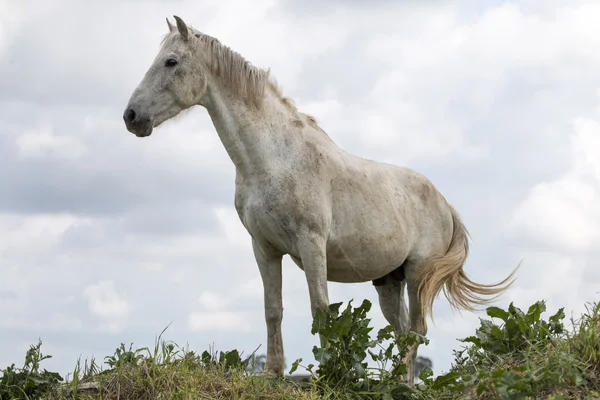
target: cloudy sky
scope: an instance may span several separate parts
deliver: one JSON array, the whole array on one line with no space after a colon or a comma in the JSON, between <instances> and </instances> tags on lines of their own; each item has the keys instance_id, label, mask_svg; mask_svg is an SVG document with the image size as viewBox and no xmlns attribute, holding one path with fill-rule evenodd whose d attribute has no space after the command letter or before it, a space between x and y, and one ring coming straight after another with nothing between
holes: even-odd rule
<instances>
[{"instance_id":1,"label":"cloudy sky","mask_svg":"<svg viewBox=\"0 0 600 400\"><path fill-rule=\"evenodd\" d=\"M600 55L600 4L596 1L402 1L380 0L371 2L298 0L158 1L0 0L0 355L0 368L14 362L21 365L27 346L41 338L46 352L54 355L46 367L68 373L79 356L102 359L123 342L152 346L155 336L171 322L165 337L202 352L213 344L217 349L266 350L261 283L248 237L233 208L234 169L204 109L199 108L155 131L151 138L139 139L127 132L120 117L130 95L155 56L166 29L165 17L175 14L239 52L257 66L268 68L301 110L315 115L324 129L342 148L362 156L409 166L427 175L462 215L474 241L466 269L474 279L485 282L499 281L523 260L516 286L497 303L504 307L511 301L524 308L545 298L551 312L564 305L568 312L581 313L586 301L600 300ZM284 307L283 334L288 365L299 356L308 359L318 339L310 335L310 308L304 274L286 257L284 265ZM442 295L435 305L436 322L429 327L430 344L419 351L433 360L436 373L448 368L458 339L472 334L482 313L452 313ZM371 314L376 329L385 326L371 282L357 285L330 284L331 302L370 299L374 304Z\"/></svg>"}]
</instances>

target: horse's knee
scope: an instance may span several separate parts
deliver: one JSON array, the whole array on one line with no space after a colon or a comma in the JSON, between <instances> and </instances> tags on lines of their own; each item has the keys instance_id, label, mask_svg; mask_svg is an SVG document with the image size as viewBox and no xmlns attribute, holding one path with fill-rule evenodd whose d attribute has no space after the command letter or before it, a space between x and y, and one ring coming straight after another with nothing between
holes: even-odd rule
<instances>
[{"instance_id":1,"label":"horse's knee","mask_svg":"<svg viewBox=\"0 0 600 400\"><path fill-rule=\"evenodd\" d=\"M424 336L427 334L428 330L426 322L424 318L421 317L417 319L412 321L411 327L411 331Z\"/></svg>"},{"instance_id":2,"label":"horse's knee","mask_svg":"<svg viewBox=\"0 0 600 400\"><path fill-rule=\"evenodd\" d=\"M282 320L283 316L283 308L281 307L266 307L265 310L265 319L268 325L269 324L280 324Z\"/></svg>"},{"instance_id":3,"label":"horse's knee","mask_svg":"<svg viewBox=\"0 0 600 400\"><path fill-rule=\"evenodd\" d=\"M326 299L315 299L311 304L311 310L313 318L316 316L316 313L319 309L323 311L326 311L329 305Z\"/></svg>"}]
</instances>

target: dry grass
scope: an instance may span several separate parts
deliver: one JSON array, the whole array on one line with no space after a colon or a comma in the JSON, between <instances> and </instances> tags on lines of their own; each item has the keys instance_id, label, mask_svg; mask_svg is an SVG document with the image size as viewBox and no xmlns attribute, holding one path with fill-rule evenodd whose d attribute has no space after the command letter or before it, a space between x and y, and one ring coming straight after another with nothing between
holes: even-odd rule
<instances>
[{"instance_id":1,"label":"dry grass","mask_svg":"<svg viewBox=\"0 0 600 400\"><path fill-rule=\"evenodd\" d=\"M299 385L282 380L269 379L261 376L252 376L239 372L225 373L219 369L180 364L172 364L160 366L134 366L124 367L103 376L95 377L93 385L80 384L84 390L73 391L74 387L70 385L48 399L86 399L118 400L195 399L281 399L314 400L320 398L315 392L303 390Z\"/></svg>"},{"instance_id":2,"label":"dry grass","mask_svg":"<svg viewBox=\"0 0 600 400\"><path fill-rule=\"evenodd\" d=\"M334 357L320 364L319 378L313 383L299 383L255 374L251 356L243 360L237 351L199 354L180 348L174 343L157 340L153 350L146 348L134 350L121 345L112 356L105 357L106 370L101 370L94 360L76 366L70 379L62 384L60 375L40 369L39 363L47 357L41 354L40 343L28 350L24 368L9 367L0 371L0 400L42 398L47 400L86 399L90 400L135 399L259 399L340 400L344 399L393 400L408 399L417 400L516 399L583 400L600 399L600 303L591 304L568 332L562 321L564 314L561 309L547 320L541 316L545 311L545 304L539 301L524 312L510 304L508 311L493 306L486 311L491 319L483 319L474 336L464 339L469 345L455 353L455 360L449 372L438 376L422 375L423 382L415 388L401 393L400 377L393 374L381 381L374 380L368 385L354 379L347 369L347 359L355 360L363 350ZM336 338L355 344L345 350L360 349L370 341L367 316L349 307L322 327L330 332L333 344ZM347 340L344 331L362 333Z\"/></svg>"}]
</instances>

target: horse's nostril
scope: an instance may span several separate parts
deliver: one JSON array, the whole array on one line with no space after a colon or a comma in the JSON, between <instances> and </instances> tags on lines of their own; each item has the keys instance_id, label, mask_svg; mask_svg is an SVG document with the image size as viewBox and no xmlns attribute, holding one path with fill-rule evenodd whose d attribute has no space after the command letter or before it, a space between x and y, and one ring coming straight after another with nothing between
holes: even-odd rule
<instances>
[{"instance_id":1,"label":"horse's nostril","mask_svg":"<svg viewBox=\"0 0 600 400\"><path fill-rule=\"evenodd\" d=\"M128 123L132 123L137 117L137 115L133 109L129 108L125 113L123 116L123 119Z\"/></svg>"},{"instance_id":2,"label":"horse's nostril","mask_svg":"<svg viewBox=\"0 0 600 400\"><path fill-rule=\"evenodd\" d=\"M126 118L128 122L133 122L135 120L136 116L136 114L134 110L133 109L129 109L126 114Z\"/></svg>"}]
</instances>

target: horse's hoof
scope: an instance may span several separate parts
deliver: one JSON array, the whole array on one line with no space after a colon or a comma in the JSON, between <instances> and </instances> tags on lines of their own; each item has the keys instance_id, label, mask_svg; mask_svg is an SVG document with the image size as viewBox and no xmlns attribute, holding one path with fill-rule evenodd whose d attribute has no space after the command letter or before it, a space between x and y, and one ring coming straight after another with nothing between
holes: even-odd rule
<instances>
[{"instance_id":1,"label":"horse's hoof","mask_svg":"<svg viewBox=\"0 0 600 400\"><path fill-rule=\"evenodd\" d=\"M284 377L283 371L279 373L271 370L265 370L267 369L260 371L257 375L257 376L266 378L271 379L279 379Z\"/></svg>"}]
</instances>

